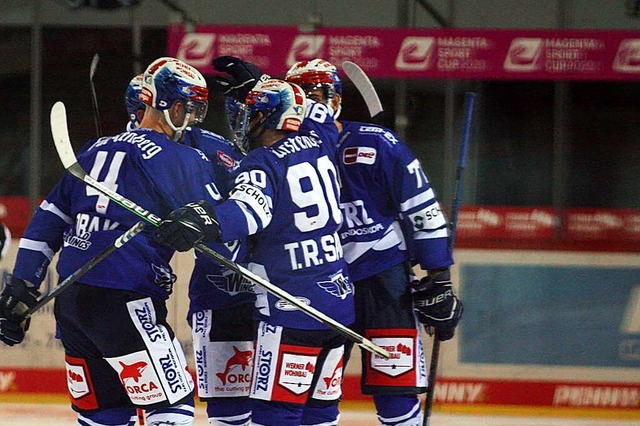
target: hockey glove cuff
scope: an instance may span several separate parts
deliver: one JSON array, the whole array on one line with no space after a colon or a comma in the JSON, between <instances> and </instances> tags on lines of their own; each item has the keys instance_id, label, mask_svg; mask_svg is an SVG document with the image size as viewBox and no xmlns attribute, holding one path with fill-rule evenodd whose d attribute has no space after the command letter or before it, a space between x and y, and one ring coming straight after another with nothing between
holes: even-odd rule
<instances>
[{"instance_id":1,"label":"hockey glove cuff","mask_svg":"<svg viewBox=\"0 0 640 426\"><path fill-rule=\"evenodd\" d=\"M447 269L431 277L425 277L418 281L413 281L411 285L414 309L421 323L428 327L435 329L436 336L439 340L444 341L451 339L454 335L455 329L462 316L463 310L463 303L456 297L450 277L450 271Z\"/></svg>"},{"instance_id":2,"label":"hockey glove cuff","mask_svg":"<svg viewBox=\"0 0 640 426\"><path fill-rule=\"evenodd\" d=\"M8 274L4 288L0 296L0 340L10 346L21 343L29 326L30 320L23 320L29 309L36 305L40 294L32 284Z\"/></svg>"},{"instance_id":3,"label":"hockey glove cuff","mask_svg":"<svg viewBox=\"0 0 640 426\"><path fill-rule=\"evenodd\" d=\"M187 251L195 246L198 242L204 242L218 239L220 235L219 226L213 207L205 201L201 201L197 203L190 203L171 212L167 219L163 220L154 233L154 238L158 241L170 246L174 249L181 252Z\"/></svg>"}]
</instances>

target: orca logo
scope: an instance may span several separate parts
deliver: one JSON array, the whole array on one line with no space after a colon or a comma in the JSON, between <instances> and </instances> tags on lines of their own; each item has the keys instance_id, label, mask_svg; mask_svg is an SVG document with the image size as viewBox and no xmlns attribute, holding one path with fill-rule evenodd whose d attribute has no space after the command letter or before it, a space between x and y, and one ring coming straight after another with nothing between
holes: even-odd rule
<instances>
[{"instance_id":1,"label":"orca logo","mask_svg":"<svg viewBox=\"0 0 640 426\"><path fill-rule=\"evenodd\" d=\"M137 383L142 376L142 372L147 368L148 364L142 361L136 362L134 364L128 365L120 361L120 364L123 370L119 374L121 380L124 385L126 379L132 379Z\"/></svg>"},{"instance_id":2,"label":"orca logo","mask_svg":"<svg viewBox=\"0 0 640 426\"><path fill-rule=\"evenodd\" d=\"M253 350L244 351L240 351L236 346L233 346L234 353L227 361L226 366L224 371L220 373L216 373L216 375L221 381L223 385L226 385L230 374L234 367L239 366L244 371L248 368L252 360L253 356Z\"/></svg>"}]
</instances>

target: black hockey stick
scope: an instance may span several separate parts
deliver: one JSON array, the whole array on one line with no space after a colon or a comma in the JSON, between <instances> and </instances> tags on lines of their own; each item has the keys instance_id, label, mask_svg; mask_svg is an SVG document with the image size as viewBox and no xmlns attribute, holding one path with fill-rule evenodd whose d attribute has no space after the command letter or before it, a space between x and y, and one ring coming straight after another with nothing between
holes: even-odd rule
<instances>
[{"instance_id":1,"label":"black hockey stick","mask_svg":"<svg viewBox=\"0 0 640 426\"><path fill-rule=\"evenodd\" d=\"M78 163L70 141L67 125L66 109L62 102L57 102L52 108L50 117L52 134L58 154L66 170L89 186L97 190L111 200L145 220L154 226L158 227L162 219L140 206L97 181L87 173ZM389 358L389 352L318 310L302 302L294 296L219 253L202 244L197 244L194 249L215 260L247 279L260 286L268 292L284 300L288 303L357 344L362 348L387 359Z\"/></svg>"},{"instance_id":2,"label":"black hockey stick","mask_svg":"<svg viewBox=\"0 0 640 426\"><path fill-rule=\"evenodd\" d=\"M90 67L90 72L89 76L90 80L90 86L92 98L92 102L94 114L94 118L97 136L102 138L103 132L99 110L98 106L98 102L96 93L94 81L94 77L97 67L99 60L99 55L96 53L93 57Z\"/></svg>"},{"instance_id":3,"label":"black hockey stick","mask_svg":"<svg viewBox=\"0 0 640 426\"><path fill-rule=\"evenodd\" d=\"M74 272L48 293L39 299L37 303L24 314L24 319L27 319L40 309L46 304L65 290L103 260L116 250L120 248L143 230L145 224L141 220L119 237L110 245L103 250Z\"/></svg>"},{"instance_id":4,"label":"black hockey stick","mask_svg":"<svg viewBox=\"0 0 640 426\"><path fill-rule=\"evenodd\" d=\"M459 159L456 171L455 189L450 224L449 246L452 251L454 245L459 211L462 198L462 180L463 172L466 166L468 147L472 124L472 120L476 94L472 92L467 92L465 98L465 108L462 139ZM425 402L423 426L428 426L431 415L436 383L436 378L440 349L440 341L436 333L433 343L430 364L430 369L428 375L428 387Z\"/></svg>"}]
</instances>

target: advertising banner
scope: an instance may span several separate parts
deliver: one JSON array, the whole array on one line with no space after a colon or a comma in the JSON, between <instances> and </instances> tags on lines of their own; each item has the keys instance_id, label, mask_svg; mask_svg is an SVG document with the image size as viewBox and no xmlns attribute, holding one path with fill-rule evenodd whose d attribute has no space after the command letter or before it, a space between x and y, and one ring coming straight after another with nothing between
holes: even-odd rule
<instances>
[{"instance_id":1,"label":"advertising banner","mask_svg":"<svg viewBox=\"0 0 640 426\"><path fill-rule=\"evenodd\" d=\"M215 73L210 63L214 57L225 55L236 56L253 63L272 76L282 78L289 67L296 62L321 57L338 66L345 60L356 61L372 78L450 79L523 80L640 80L640 35L635 31L562 30L432 29L333 27L319 27L315 33L303 33L293 26L233 26L199 25L191 32L186 32L182 25L168 28L168 54L190 63L207 75Z\"/></svg>"}]
</instances>

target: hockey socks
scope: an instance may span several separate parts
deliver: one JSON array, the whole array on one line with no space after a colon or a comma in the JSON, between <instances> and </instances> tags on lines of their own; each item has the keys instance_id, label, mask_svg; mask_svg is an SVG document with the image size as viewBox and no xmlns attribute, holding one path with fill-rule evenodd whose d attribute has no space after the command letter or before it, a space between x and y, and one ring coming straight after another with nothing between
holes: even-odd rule
<instances>
[{"instance_id":1,"label":"hockey socks","mask_svg":"<svg viewBox=\"0 0 640 426\"><path fill-rule=\"evenodd\" d=\"M377 410L378 418L381 424L385 426L422 426L422 415L420 407L420 401L416 395L373 395L374 401Z\"/></svg>"}]
</instances>

